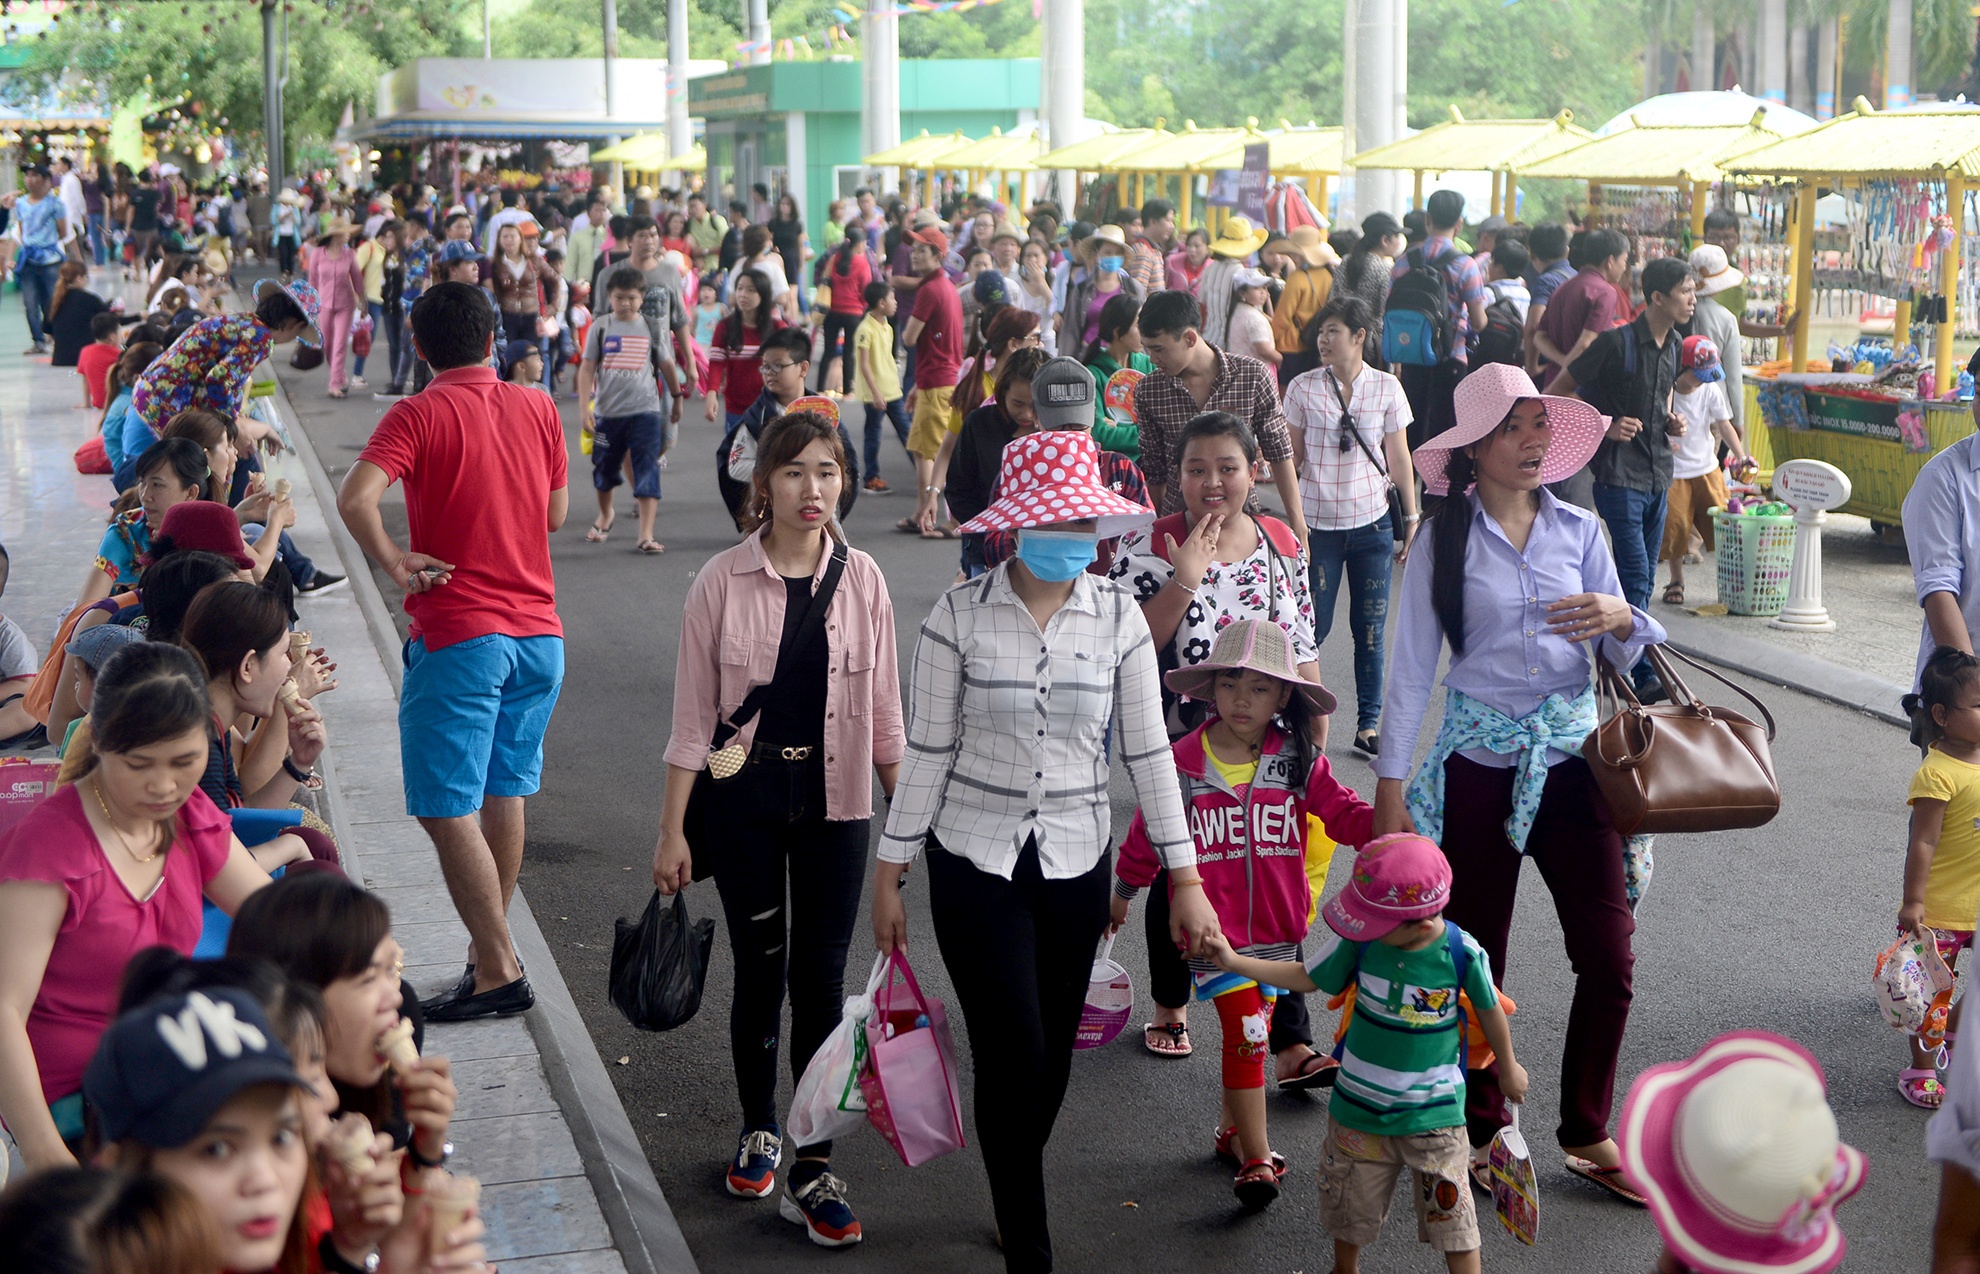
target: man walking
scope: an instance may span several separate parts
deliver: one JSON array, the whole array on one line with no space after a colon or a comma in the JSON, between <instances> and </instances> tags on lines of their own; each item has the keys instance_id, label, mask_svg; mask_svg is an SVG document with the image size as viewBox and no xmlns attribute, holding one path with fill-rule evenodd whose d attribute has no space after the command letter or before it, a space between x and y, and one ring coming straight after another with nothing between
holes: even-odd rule
<instances>
[{"instance_id":1,"label":"man walking","mask_svg":"<svg viewBox=\"0 0 1980 1274\"><path fill-rule=\"evenodd\" d=\"M697 273L705 275L716 266L722 242L728 231L728 223L721 215L711 211L704 195L697 193L689 196L686 202L687 221L687 237L693 252L692 264Z\"/></svg>"},{"instance_id":2,"label":"man walking","mask_svg":"<svg viewBox=\"0 0 1980 1274\"><path fill-rule=\"evenodd\" d=\"M568 233L562 272L566 281L573 285L590 280L594 263L609 237L607 225L610 211L601 196L593 196L585 211ZM603 298L593 296L590 301L595 313L603 313Z\"/></svg>"},{"instance_id":3,"label":"man walking","mask_svg":"<svg viewBox=\"0 0 1980 1274\"><path fill-rule=\"evenodd\" d=\"M15 219L9 230L20 246L15 261L15 272L25 306L33 345L24 354L47 354L51 348L44 327L71 229L60 199L53 194L51 176L47 167L36 163L24 170L25 198L10 195L8 202Z\"/></svg>"},{"instance_id":4,"label":"man walking","mask_svg":"<svg viewBox=\"0 0 1980 1274\"><path fill-rule=\"evenodd\" d=\"M1414 271L1428 267L1442 274L1448 314L1449 347L1435 363L1415 364L1401 361L1395 369L1410 404L1413 420L1408 433L1412 450L1449 429L1455 422L1453 393L1456 385L1468 370L1468 347L1473 334L1483 330L1486 322L1483 277L1473 258L1457 250L1454 240L1463 215L1464 197L1453 190L1438 190L1425 203L1426 238L1399 257L1393 266L1389 311L1406 308L1408 291L1397 287ZM1393 325L1385 321L1385 340Z\"/></svg>"},{"instance_id":5,"label":"man walking","mask_svg":"<svg viewBox=\"0 0 1980 1274\"><path fill-rule=\"evenodd\" d=\"M1141 230L1130 233L1130 252L1127 268L1128 276L1141 285L1144 295L1150 295L1165 287L1167 255L1175 248L1176 208L1169 200L1154 197L1143 204L1140 217Z\"/></svg>"},{"instance_id":6,"label":"man walking","mask_svg":"<svg viewBox=\"0 0 1980 1274\"><path fill-rule=\"evenodd\" d=\"M428 1023L520 1014L535 1003L504 919L520 872L525 840L524 799L540 788L543 740L563 679L564 650L547 535L562 526L568 510L567 455L555 403L534 388L500 382L490 364L498 313L479 288L450 281L430 287L410 312L414 347L436 373L426 390L389 407L339 491L338 511L366 553L404 590L410 623L399 717L407 808L433 838L451 897L470 935L466 969L458 984L421 1006ZM400 547L385 530L378 503L394 481L404 483L410 547Z\"/></svg>"}]
</instances>

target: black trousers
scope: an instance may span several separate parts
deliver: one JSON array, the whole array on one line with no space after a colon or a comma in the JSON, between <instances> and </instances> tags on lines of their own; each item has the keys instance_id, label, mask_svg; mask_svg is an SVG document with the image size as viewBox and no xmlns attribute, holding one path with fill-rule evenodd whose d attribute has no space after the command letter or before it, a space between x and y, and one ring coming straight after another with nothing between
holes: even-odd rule
<instances>
[{"instance_id":1,"label":"black trousers","mask_svg":"<svg viewBox=\"0 0 1980 1274\"><path fill-rule=\"evenodd\" d=\"M841 1018L845 961L859 912L871 820L826 820L822 753L815 752L809 761L754 760L732 781L714 785L704 826L721 834L714 875L724 909L735 971L730 1030L733 1065L746 1128L777 1126L776 1085L783 1002L788 988L792 1022L788 1058L794 1081ZM799 1152L829 1155L830 1141Z\"/></svg>"},{"instance_id":2,"label":"black trousers","mask_svg":"<svg viewBox=\"0 0 1980 1274\"><path fill-rule=\"evenodd\" d=\"M1167 873L1161 872L1146 893L1145 928L1149 959L1150 995L1158 1005L1171 1009L1182 1009L1190 1004L1194 986L1185 958L1169 935L1170 905ZM1275 1054L1298 1043L1313 1047L1314 1042L1305 994L1282 988L1269 1028L1268 1047Z\"/></svg>"},{"instance_id":3,"label":"black trousers","mask_svg":"<svg viewBox=\"0 0 1980 1274\"><path fill-rule=\"evenodd\" d=\"M1467 365L1454 359L1448 359L1434 366L1400 365L1394 368L1411 409L1413 420L1407 430L1407 439L1412 450L1449 429L1455 424L1454 389L1467 371Z\"/></svg>"},{"instance_id":4,"label":"black trousers","mask_svg":"<svg viewBox=\"0 0 1980 1274\"><path fill-rule=\"evenodd\" d=\"M1108 921L1111 854L1082 876L1048 881L1042 877L1035 841L1026 841L1010 881L980 870L964 857L941 850L931 836L928 855L932 919L938 944L966 1022L973 1060L976 1133L989 1179L1007 1268L1013 1274L1035 1274L1053 1269L1043 1174L1043 1155L1069 1082L1074 1040L1099 939Z\"/></svg>"}]
</instances>

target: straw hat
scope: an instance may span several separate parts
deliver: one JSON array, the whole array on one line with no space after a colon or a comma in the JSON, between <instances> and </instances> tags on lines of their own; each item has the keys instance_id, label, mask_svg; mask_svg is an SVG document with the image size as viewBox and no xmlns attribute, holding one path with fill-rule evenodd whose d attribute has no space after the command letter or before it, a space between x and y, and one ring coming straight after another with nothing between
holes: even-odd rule
<instances>
[{"instance_id":1,"label":"straw hat","mask_svg":"<svg viewBox=\"0 0 1980 1274\"><path fill-rule=\"evenodd\" d=\"M1313 267L1339 265L1341 258L1328 243L1319 227L1310 225L1295 226L1287 235L1276 237L1269 245L1286 255L1296 257Z\"/></svg>"},{"instance_id":2,"label":"straw hat","mask_svg":"<svg viewBox=\"0 0 1980 1274\"><path fill-rule=\"evenodd\" d=\"M1110 538L1153 522L1155 512L1110 490L1101 477L1097 449L1089 431L1040 431L1015 439L1004 448L997 489L1003 493L988 508L959 528L965 533L1020 530L1088 519L1096 519L1099 538Z\"/></svg>"},{"instance_id":3,"label":"straw hat","mask_svg":"<svg viewBox=\"0 0 1980 1274\"><path fill-rule=\"evenodd\" d=\"M315 242L320 245L336 235L350 235L355 233L358 227L346 217L339 215L315 234Z\"/></svg>"},{"instance_id":4,"label":"straw hat","mask_svg":"<svg viewBox=\"0 0 1980 1274\"><path fill-rule=\"evenodd\" d=\"M1186 698L1214 704L1217 674L1233 670L1249 670L1292 684L1313 709L1322 714L1331 714L1337 705L1335 697L1319 684L1306 680L1297 673L1291 639L1285 629L1275 621L1250 619L1232 622L1219 632L1207 660L1168 672L1164 678L1169 689Z\"/></svg>"},{"instance_id":5,"label":"straw hat","mask_svg":"<svg viewBox=\"0 0 1980 1274\"><path fill-rule=\"evenodd\" d=\"M1536 399L1544 404L1553 437L1541 467L1541 484L1559 482L1585 467L1602 441L1609 421L1581 399L1541 394L1523 370L1507 364L1489 363L1476 368L1457 385L1453 398L1457 424L1417 448L1412 459L1427 488L1437 495L1458 494L1447 492L1446 469L1451 451L1475 443L1495 430L1521 400Z\"/></svg>"},{"instance_id":6,"label":"straw hat","mask_svg":"<svg viewBox=\"0 0 1980 1274\"><path fill-rule=\"evenodd\" d=\"M1269 230L1255 229L1246 217L1235 215L1226 219L1221 235L1210 243L1211 254L1234 259L1246 257L1255 252L1265 244L1270 237Z\"/></svg>"},{"instance_id":7,"label":"straw hat","mask_svg":"<svg viewBox=\"0 0 1980 1274\"><path fill-rule=\"evenodd\" d=\"M1825 1274L1843 1262L1847 1244L1832 1209L1860 1188L1867 1168L1863 1154L1841 1142L1820 1067L1808 1052L1792 1041L1766 1032L1742 1031L1721 1036L1689 1061L1666 1063L1645 1071L1630 1088L1618 1134L1626 1178L1644 1197L1668 1249L1680 1263L1703 1274L1750 1274L1762 1270L1791 1274Z\"/></svg>"},{"instance_id":8,"label":"straw hat","mask_svg":"<svg viewBox=\"0 0 1980 1274\"><path fill-rule=\"evenodd\" d=\"M1129 247L1125 233L1119 225L1109 223L1097 226L1086 241L1097 252L1101 243L1112 243L1121 249L1124 255Z\"/></svg>"}]
</instances>

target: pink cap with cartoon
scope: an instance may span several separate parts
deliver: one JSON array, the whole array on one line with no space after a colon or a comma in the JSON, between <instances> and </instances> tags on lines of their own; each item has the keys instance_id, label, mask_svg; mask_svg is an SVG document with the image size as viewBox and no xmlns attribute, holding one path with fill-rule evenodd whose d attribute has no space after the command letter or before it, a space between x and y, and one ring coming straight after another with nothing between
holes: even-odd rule
<instances>
[{"instance_id":1,"label":"pink cap with cartoon","mask_svg":"<svg viewBox=\"0 0 1980 1274\"><path fill-rule=\"evenodd\" d=\"M1369 842L1357 854L1348 884L1324 908L1323 916L1333 931L1347 941L1362 942L1377 940L1401 924L1440 915L1448 903L1452 877L1448 861L1438 845L1415 833L1394 833Z\"/></svg>"}]
</instances>

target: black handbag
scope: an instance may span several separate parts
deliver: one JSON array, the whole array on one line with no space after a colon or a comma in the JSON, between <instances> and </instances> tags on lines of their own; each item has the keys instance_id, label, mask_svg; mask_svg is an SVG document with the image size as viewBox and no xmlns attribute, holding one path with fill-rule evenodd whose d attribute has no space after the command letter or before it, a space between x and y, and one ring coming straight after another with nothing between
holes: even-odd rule
<instances>
[{"instance_id":1,"label":"black handbag","mask_svg":"<svg viewBox=\"0 0 1980 1274\"><path fill-rule=\"evenodd\" d=\"M1385 481L1388 512L1391 523L1393 540L1398 543L1406 542L1409 534L1405 511L1400 491L1391 479L1387 467L1378 460L1361 435L1348 405L1348 400L1343 387L1332 371L1328 369L1327 378L1333 384L1341 409L1341 427L1345 436L1351 437Z\"/></svg>"},{"instance_id":2,"label":"black handbag","mask_svg":"<svg viewBox=\"0 0 1980 1274\"><path fill-rule=\"evenodd\" d=\"M748 750L737 740L741 729L755 717L788 676L794 652L802 650L823 628L827 611L845 570L847 546L834 540L831 560L791 641L780 647L777 666L769 681L752 689L728 718L719 720L711 740L706 767L697 774L684 819L684 833L691 849L691 880L702 880L714 875L715 845L721 837L702 834L714 786L734 779L747 766Z\"/></svg>"}]
</instances>

